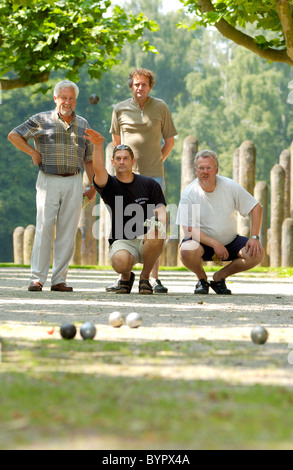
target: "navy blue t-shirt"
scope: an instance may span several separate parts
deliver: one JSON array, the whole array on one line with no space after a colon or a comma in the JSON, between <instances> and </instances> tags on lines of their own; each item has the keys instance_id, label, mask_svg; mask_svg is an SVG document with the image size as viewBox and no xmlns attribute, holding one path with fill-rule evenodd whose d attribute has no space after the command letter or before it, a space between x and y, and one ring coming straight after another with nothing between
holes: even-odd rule
<instances>
[{"instance_id":1,"label":"navy blue t-shirt","mask_svg":"<svg viewBox=\"0 0 293 470\"><path fill-rule=\"evenodd\" d=\"M132 183L124 183L120 181L115 177L109 175L108 181L106 187L102 189L97 186L94 180L94 185L96 190L101 196L106 205L111 217L112 229L109 241L110 245L119 240L132 240L147 233L148 228L144 227L144 222L154 216L154 210L162 205L166 206L165 198L161 187L154 179L140 175L134 174L134 179Z\"/></svg>"}]
</instances>

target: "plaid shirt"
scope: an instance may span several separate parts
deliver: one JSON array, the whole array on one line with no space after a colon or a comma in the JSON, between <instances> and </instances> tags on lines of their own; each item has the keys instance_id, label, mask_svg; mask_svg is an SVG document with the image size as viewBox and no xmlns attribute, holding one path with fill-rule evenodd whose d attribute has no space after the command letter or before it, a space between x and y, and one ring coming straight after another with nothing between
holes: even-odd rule
<instances>
[{"instance_id":1,"label":"plaid shirt","mask_svg":"<svg viewBox=\"0 0 293 470\"><path fill-rule=\"evenodd\" d=\"M74 112L74 117L70 124L67 124L60 116L56 108L54 111L44 112L33 116L24 123L14 129L13 132L17 133L26 140L34 139L36 150L42 155L42 163L39 169L45 173L57 175L76 173L82 170L85 162L92 160L93 146L89 141L84 138L85 130L90 127L88 123L84 118L77 116Z\"/></svg>"}]
</instances>

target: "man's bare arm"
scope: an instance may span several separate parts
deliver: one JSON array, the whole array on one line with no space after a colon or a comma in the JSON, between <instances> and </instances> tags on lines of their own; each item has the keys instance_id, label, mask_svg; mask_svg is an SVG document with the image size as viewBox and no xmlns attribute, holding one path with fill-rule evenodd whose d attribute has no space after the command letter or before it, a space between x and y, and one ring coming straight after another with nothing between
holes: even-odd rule
<instances>
[{"instance_id":1,"label":"man's bare arm","mask_svg":"<svg viewBox=\"0 0 293 470\"><path fill-rule=\"evenodd\" d=\"M88 161L84 163L84 167L88 178L91 184L92 184L94 175L93 163L92 161ZM91 186L91 187L86 190L83 195L84 196L88 197L89 201L91 201L95 200L96 196L96 192L95 188Z\"/></svg>"},{"instance_id":2,"label":"man's bare arm","mask_svg":"<svg viewBox=\"0 0 293 470\"><path fill-rule=\"evenodd\" d=\"M251 212L250 214L251 216L251 237L255 236L259 236L261 230L263 217L263 209L261 205L257 204ZM259 240L256 240L252 238L250 238L246 246L246 252L250 252L251 256L256 257L260 254L263 253L263 249Z\"/></svg>"},{"instance_id":3,"label":"man's bare arm","mask_svg":"<svg viewBox=\"0 0 293 470\"><path fill-rule=\"evenodd\" d=\"M165 162L170 154L175 144L175 140L173 136L172 138L169 138L165 139L165 142L163 147L162 148L163 162Z\"/></svg>"},{"instance_id":4,"label":"man's bare arm","mask_svg":"<svg viewBox=\"0 0 293 470\"><path fill-rule=\"evenodd\" d=\"M186 238L190 237L191 238L201 244L212 247L214 249L215 253L220 260L226 260L230 257L228 251L223 244L214 239L203 232L198 229L200 228L192 227L183 227L184 233Z\"/></svg>"},{"instance_id":5,"label":"man's bare arm","mask_svg":"<svg viewBox=\"0 0 293 470\"><path fill-rule=\"evenodd\" d=\"M155 214L159 222L161 222L164 226L165 230L168 222L168 216L166 208L164 205L161 205L161 206L155 209Z\"/></svg>"},{"instance_id":6,"label":"man's bare arm","mask_svg":"<svg viewBox=\"0 0 293 470\"><path fill-rule=\"evenodd\" d=\"M39 166L42 162L42 158L41 154L30 145L29 145L25 139L18 134L12 131L13 132L10 132L8 136L8 140L18 149L23 152L31 156L34 165Z\"/></svg>"},{"instance_id":7,"label":"man's bare arm","mask_svg":"<svg viewBox=\"0 0 293 470\"><path fill-rule=\"evenodd\" d=\"M257 204L251 212L251 236L259 236L261 230L263 217L263 209L261 205L259 204Z\"/></svg>"},{"instance_id":8,"label":"man's bare arm","mask_svg":"<svg viewBox=\"0 0 293 470\"><path fill-rule=\"evenodd\" d=\"M118 147L117 146L121 145L121 137L120 135L112 134L112 139L114 148Z\"/></svg>"},{"instance_id":9,"label":"man's bare arm","mask_svg":"<svg viewBox=\"0 0 293 470\"><path fill-rule=\"evenodd\" d=\"M103 136L97 132L91 129L87 129L85 137L86 139L93 143L94 147L93 158L93 170L95 175L94 180L99 188L104 188L107 184L109 175L108 174L105 167L104 152L103 145L105 140Z\"/></svg>"}]
</instances>

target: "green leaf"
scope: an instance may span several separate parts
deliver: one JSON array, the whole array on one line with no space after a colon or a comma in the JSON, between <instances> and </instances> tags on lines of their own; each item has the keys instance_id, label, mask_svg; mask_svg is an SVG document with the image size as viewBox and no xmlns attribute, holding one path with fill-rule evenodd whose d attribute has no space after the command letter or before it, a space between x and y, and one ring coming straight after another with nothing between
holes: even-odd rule
<instances>
[{"instance_id":1,"label":"green leaf","mask_svg":"<svg viewBox=\"0 0 293 470\"><path fill-rule=\"evenodd\" d=\"M34 84L40 72L67 69L71 77L78 76L78 69L86 63L87 58L94 62L96 69L91 73L96 77L100 78L101 74L111 66L111 58L115 58L119 54L126 43L139 41L146 30L154 31L159 27L154 21L150 21L142 14L135 15L126 13L121 7L117 7L110 13L111 2L102 0L94 2L87 0L32 1L26 0L14 0L13 4L8 0L3 0L0 5L0 71L5 70L4 76L10 73L20 78L26 76L26 80ZM155 53L156 49L150 45L144 48L147 52L151 51ZM21 34L15 34L17 30Z\"/></svg>"}]
</instances>

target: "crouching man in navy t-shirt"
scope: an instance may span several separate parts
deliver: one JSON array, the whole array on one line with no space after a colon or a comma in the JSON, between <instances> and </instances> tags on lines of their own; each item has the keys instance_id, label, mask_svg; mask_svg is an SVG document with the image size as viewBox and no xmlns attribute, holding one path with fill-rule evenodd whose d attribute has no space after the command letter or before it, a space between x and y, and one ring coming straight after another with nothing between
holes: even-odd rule
<instances>
[{"instance_id":1,"label":"crouching man in navy t-shirt","mask_svg":"<svg viewBox=\"0 0 293 470\"><path fill-rule=\"evenodd\" d=\"M151 178L134 174L132 170L135 163L133 151L129 146L120 145L114 149L112 163L116 173L115 177L110 176L105 167L103 147L104 136L89 128L86 132L86 138L94 144L93 164L95 173L94 180L94 186L107 206L111 217L112 229L109 241L112 267L121 277L117 294L130 294L136 277L132 271L134 264L143 263L143 269L140 277L139 294L150 295L154 293L149 280L152 269L163 250L167 223L166 202L160 185Z\"/></svg>"}]
</instances>

